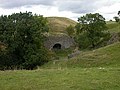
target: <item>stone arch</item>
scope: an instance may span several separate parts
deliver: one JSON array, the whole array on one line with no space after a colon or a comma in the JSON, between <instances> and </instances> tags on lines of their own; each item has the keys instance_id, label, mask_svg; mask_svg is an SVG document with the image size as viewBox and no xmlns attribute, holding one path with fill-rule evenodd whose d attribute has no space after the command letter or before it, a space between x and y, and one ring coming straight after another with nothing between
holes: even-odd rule
<instances>
[{"instance_id":1,"label":"stone arch","mask_svg":"<svg viewBox=\"0 0 120 90\"><path fill-rule=\"evenodd\" d=\"M45 47L50 50L55 49L63 49L68 48L75 45L74 39L71 38L65 34L56 34L58 35L53 35L47 36L45 41L44 44Z\"/></svg>"},{"instance_id":2,"label":"stone arch","mask_svg":"<svg viewBox=\"0 0 120 90\"><path fill-rule=\"evenodd\" d=\"M59 43L55 43L57 44L54 44L52 48L55 49L61 49L62 47L63 46Z\"/></svg>"}]
</instances>

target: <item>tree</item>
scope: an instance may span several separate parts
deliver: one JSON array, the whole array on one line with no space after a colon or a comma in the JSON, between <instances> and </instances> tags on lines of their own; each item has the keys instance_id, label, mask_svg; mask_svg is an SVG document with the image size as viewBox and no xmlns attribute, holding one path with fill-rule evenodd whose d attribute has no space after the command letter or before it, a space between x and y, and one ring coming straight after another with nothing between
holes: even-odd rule
<instances>
[{"instance_id":1,"label":"tree","mask_svg":"<svg viewBox=\"0 0 120 90\"><path fill-rule=\"evenodd\" d=\"M118 11L118 15L120 16L120 11Z\"/></svg>"},{"instance_id":2,"label":"tree","mask_svg":"<svg viewBox=\"0 0 120 90\"><path fill-rule=\"evenodd\" d=\"M74 28L72 25L70 25L66 28L67 34L71 37L73 37L75 33Z\"/></svg>"},{"instance_id":3,"label":"tree","mask_svg":"<svg viewBox=\"0 0 120 90\"><path fill-rule=\"evenodd\" d=\"M116 22L120 23L120 11L118 11L118 16L112 17L114 18Z\"/></svg>"},{"instance_id":4,"label":"tree","mask_svg":"<svg viewBox=\"0 0 120 90\"><path fill-rule=\"evenodd\" d=\"M120 22L120 11L118 11L119 19L119 24Z\"/></svg>"},{"instance_id":5,"label":"tree","mask_svg":"<svg viewBox=\"0 0 120 90\"><path fill-rule=\"evenodd\" d=\"M112 17L114 18L116 22L119 22L119 17L115 16L116 17Z\"/></svg>"},{"instance_id":6,"label":"tree","mask_svg":"<svg viewBox=\"0 0 120 90\"><path fill-rule=\"evenodd\" d=\"M79 18L78 19L78 24L76 26L77 33L76 31L77 39L77 41L80 42L79 39L80 41L79 37L84 37L80 35L85 35L87 39L85 40L85 37L80 39L83 41L86 41L85 43L89 43L85 45L87 45L86 48L91 46L93 48L101 44L105 39L105 38L109 37L110 34L106 31L107 27L106 26L105 18L101 15L98 13L93 14L89 13L91 14L86 14L86 15Z\"/></svg>"},{"instance_id":7,"label":"tree","mask_svg":"<svg viewBox=\"0 0 120 90\"><path fill-rule=\"evenodd\" d=\"M7 63L3 66L10 67L14 67L12 66L22 67L28 69L32 69L38 65L40 65L44 64L47 60L47 53L43 46L43 42L44 38L43 33L48 31L47 22L47 20L41 16L34 15L30 12L24 12L26 13L19 12L21 13L15 13L11 15L7 15L9 16L4 15L0 16L0 41L5 44L6 48L5 53L0 55L0 58L2 58L3 55L5 60L3 60L1 59L2 61L2 63L6 62ZM5 57L6 54L7 57ZM1 52L3 52L2 50Z\"/></svg>"}]
</instances>

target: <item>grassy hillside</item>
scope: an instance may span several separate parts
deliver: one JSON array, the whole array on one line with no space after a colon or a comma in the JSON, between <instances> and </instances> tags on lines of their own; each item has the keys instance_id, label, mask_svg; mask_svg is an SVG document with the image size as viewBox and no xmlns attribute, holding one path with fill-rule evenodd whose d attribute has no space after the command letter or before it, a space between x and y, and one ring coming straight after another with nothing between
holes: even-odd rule
<instances>
[{"instance_id":1,"label":"grassy hillside","mask_svg":"<svg viewBox=\"0 0 120 90\"><path fill-rule=\"evenodd\" d=\"M104 47L96 50L90 51L81 52L79 56L71 59L67 59L67 56L65 60L60 60L47 63L49 64L44 65L44 68L58 68L63 67L61 68L65 67L67 68L71 67L69 68L78 67L86 68L90 67L88 68L95 67L119 67L120 69L120 43L115 43L115 44Z\"/></svg>"},{"instance_id":2,"label":"grassy hillside","mask_svg":"<svg viewBox=\"0 0 120 90\"><path fill-rule=\"evenodd\" d=\"M110 45L106 47L102 48L92 51L81 52L81 54L77 57L69 60L63 61L64 60L61 61L51 62L45 65L44 65L43 69L39 69L30 71L24 70L4 71L0 71L0 90L119 90L120 88L120 43L115 43L117 44Z\"/></svg>"},{"instance_id":3,"label":"grassy hillside","mask_svg":"<svg viewBox=\"0 0 120 90\"><path fill-rule=\"evenodd\" d=\"M65 29L66 29L67 26L71 25L75 26L77 23L77 22L68 18L62 17L47 17L49 23L50 33L56 34L57 33L66 33ZM111 32L117 32L115 33L120 32L120 24L117 23L113 21L108 21L106 22L107 24L108 30Z\"/></svg>"},{"instance_id":4,"label":"grassy hillside","mask_svg":"<svg viewBox=\"0 0 120 90\"><path fill-rule=\"evenodd\" d=\"M111 32L116 32L114 33L120 32L120 24L117 23L113 21L110 22L109 20L107 23L108 30Z\"/></svg>"},{"instance_id":5,"label":"grassy hillside","mask_svg":"<svg viewBox=\"0 0 120 90\"><path fill-rule=\"evenodd\" d=\"M76 22L70 19L63 17L47 17L49 24L50 29L50 33L66 33L65 28L66 30L66 26L67 28L70 24L71 25L75 26L76 24Z\"/></svg>"}]
</instances>

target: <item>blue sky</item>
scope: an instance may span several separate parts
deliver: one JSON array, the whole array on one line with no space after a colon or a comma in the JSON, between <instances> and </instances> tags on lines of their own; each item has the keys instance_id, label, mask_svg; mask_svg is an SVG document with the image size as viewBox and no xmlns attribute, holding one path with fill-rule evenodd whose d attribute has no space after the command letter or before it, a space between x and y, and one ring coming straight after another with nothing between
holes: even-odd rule
<instances>
[{"instance_id":1,"label":"blue sky","mask_svg":"<svg viewBox=\"0 0 120 90\"><path fill-rule=\"evenodd\" d=\"M74 20L78 20L76 19L81 16L86 14L87 13L99 13L103 15L107 20L113 19L114 16L117 16L117 13L120 9L120 0L0 0L0 15L6 15L19 12L22 11L22 12L29 11L34 12L32 13L40 14L46 17L49 16L55 16L66 17L70 18Z\"/></svg>"}]
</instances>

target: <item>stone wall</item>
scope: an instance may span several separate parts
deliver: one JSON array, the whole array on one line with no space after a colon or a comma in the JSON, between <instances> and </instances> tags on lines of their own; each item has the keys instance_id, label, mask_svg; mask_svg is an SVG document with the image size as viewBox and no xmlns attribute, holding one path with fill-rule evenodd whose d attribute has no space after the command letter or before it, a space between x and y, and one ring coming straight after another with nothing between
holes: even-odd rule
<instances>
[{"instance_id":1,"label":"stone wall","mask_svg":"<svg viewBox=\"0 0 120 90\"><path fill-rule=\"evenodd\" d=\"M52 47L56 44L60 44L61 45L61 49L68 48L75 45L74 39L71 38L67 35L61 34L63 35L52 35L54 36L50 35L52 36L47 36L47 38L45 42L44 41L44 46L49 49L50 49L50 50L54 48Z\"/></svg>"}]
</instances>

